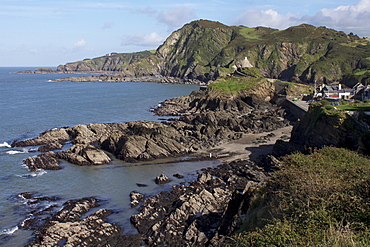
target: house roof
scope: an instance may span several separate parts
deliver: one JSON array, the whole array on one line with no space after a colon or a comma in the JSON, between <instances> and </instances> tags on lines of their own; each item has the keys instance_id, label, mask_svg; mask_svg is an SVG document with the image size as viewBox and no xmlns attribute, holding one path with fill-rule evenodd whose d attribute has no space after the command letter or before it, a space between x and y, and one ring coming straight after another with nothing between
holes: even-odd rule
<instances>
[{"instance_id":1,"label":"house roof","mask_svg":"<svg viewBox=\"0 0 370 247\"><path fill-rule=\"evenodd\" d=\"M332 86L328 86L328 85L324 87L323 90L325 92L329 92L329 93L333 92L337 92L339 90L339 86L336 85Z\"/></svg>"}]
</instances>

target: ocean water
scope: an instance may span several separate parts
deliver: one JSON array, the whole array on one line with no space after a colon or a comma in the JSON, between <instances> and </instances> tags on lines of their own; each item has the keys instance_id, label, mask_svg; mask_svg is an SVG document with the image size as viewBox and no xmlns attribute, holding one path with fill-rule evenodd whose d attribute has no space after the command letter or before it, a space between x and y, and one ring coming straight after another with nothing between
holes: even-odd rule
<instances>
[{"instance_id":1,"label":"ocean water","mask_svg":"<svg viewBox=\"0 0 370 247\"><path fill-rule=\"evenodd\" d=\"M184 161L164 164L158 161L154 162L134 164L128 163L115 159L108 165L85 167L81 167L65 162L60 163L64 169L56 171L49 171L39 170L31 173L22 163L25 158L39 154L27 148L10 148L11 143L15 140L24 139L35 137L44 131L53 128L80 124L125 122L137 120L146 120L159 121L159 117L148 111L165 99L188 94L192 91L200 88L196 85L171 85L143 82L108 83L94 82L54 82L50 80L69 76L62 74L18 74L14 72L35 68L0 68L0 189L0 246L24 246L32 236L32 231L24 230L18 226L38 210L53 206L58 209L66 200L92 196L102 199L102 208L114 209L115 213L109 217L110 221L120 224L124 229L124 234L135 233L135 229L130 225L129 216L137 212L135 208L130 207L129 195L130 191L138 191L149 196L157 193L162 190L169 189L176 184L189 181L197 176L196 171L204 167L216 166L219 161L189 162ZM58 197L56 201L32 205L27 205L25 199L16 195L28 191L37 196ZM171 183L164 185L158 185L154 184L154 178L162 173L173 179ZM178 173L185 175L185 179L177 179L171 175ZM148 187L138 187L136 183L148 184Z\"/></svg>"}]
</instances>

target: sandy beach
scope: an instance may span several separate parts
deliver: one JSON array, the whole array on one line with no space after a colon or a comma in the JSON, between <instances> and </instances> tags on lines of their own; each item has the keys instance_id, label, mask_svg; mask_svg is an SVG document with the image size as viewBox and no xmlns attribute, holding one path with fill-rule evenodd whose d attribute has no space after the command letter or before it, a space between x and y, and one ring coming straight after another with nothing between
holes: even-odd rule
<instances>
[{"instance_id":1,"label":"sandy beach","mask_svg":"<svg viewBox=\"0 0 370 247\"><path fill-rule=\"evenodd\" d=\"M221 144L211 149L201 150L202 155L208 155L211 157L215 157L226 162L229 162L240 159L248 159L252 161L257 161L261 155L271 154L272 152L273 146L278 139L282 139L288 141L290 137L293 126L286 126L288 127L281 128L274 131L255 134L244 134L243 137L237 140Z\"/></svg>"}]
</instances>

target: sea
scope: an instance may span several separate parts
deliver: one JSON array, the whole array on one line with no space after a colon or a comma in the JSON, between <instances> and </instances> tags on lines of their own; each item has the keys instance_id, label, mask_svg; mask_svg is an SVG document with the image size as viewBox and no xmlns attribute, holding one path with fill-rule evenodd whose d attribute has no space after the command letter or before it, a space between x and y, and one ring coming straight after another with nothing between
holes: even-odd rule
<instances>
[{"instance_id":1,"label":"sea","mask_svg":"<svg viewBox=\"0 0 370 247\"><path fill-rule=\"evenodd\" d=\"M131 215L137 213L137 208L131 208L129 194L133 191L139 192L149 196L154 195L163 190L170 190L172 186L185 183L195 179L200 169L217 166L221 161L213 161L191 162L188 157L184 157L177 161L169 159L140 163L128 163L114 158L110 164L97 166L77 166L64 161L60 161L63 169L55 171L38 170L30 172L22 161L28 157L39 155L33 147L11 148L12 141L37 137L41 133L49 129L80 124L128 122L138 120L160 121L164 120L149 111L166 99L189 94L194 90L199 90L199 85L179 85L144 82L126 82L118 83L96 82L54 82L53 79L68 77L71 74L21 74L16 72L37 68L1 67L0 72L0 225L0 246L25 246L33 236L34 231L21 228L23 222L47 208L60 209L66 200L88 197L95 197L101 200L101 206L91 211L101 208L113 209L114 213L109 217L109 221L117 223L124 228L124 234L131 234L136 233L136 229L131 225L129 219ZM43 201L39 203L33 203L19 194L28 192L35 196L56 198L52 201ZM170 177L172 181L165 185L156 185L153 179L163 173ZM172 176L176 173L184 175L183 180ZM148 185L140 188L137 183Z\"/></svg>"}]
</instances>

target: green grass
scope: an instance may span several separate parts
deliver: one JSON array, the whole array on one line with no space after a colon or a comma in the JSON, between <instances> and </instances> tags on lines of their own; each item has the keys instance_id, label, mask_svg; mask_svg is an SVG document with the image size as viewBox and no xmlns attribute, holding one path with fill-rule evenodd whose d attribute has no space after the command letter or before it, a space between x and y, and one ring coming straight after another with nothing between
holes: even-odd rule
<instances>
[{"instance_id":1,"label":"green grass","mask_svg":"<svg viewBox=\"0 0 370 247\"><path fill-rule=\"evenodd\" d=\"M254 28L240 27L239 29L239 33L247 40L245 41L252 42L260 42L266 40L263 37L264 32L259 32Z\"/></svg>"},{"instance_id":2,"label":"green grass","mask_svg":"<svg viewBox=\"0 0 370 247\"><path fill-rule=\"evenodd\" d=\"M365 74L366 73L370 72L370 70L363 70L361 71L355 72L354 75L356 76L360 76Z\"/></svg>"},{"instance_id":3,"label":"green grass","mask_svg":"<svg viewBox=\"0 0 370 247\"><path fill-rule=\"evenodd\" d=\"M264 189L252 201L252 206L247 215L258 215L257 222L268 222L263 226L256 228L245 221L244 231L232 237L232 246L370 246L370 162L369 158L361 156L354 152L345 149L326 147L319 151L313 150L309 156L298 153L286 156L283 161L284 167L280 170L275 172Z\"/></svg>"},{"instance_id":4,"label":"green grass","mask_svg":"<svg viewBox=\"0 0 370 247\"><path fill-rule=\"evenodd\" d=\"M221 78L217 80L213 83L209 85L209 88L214 92L218 92L224 94L229 94L231 95L238 94L239 91L253 88L260 84L263 80L264 79L260 79L248 77L224 77L226 78Z\"/></svg>"},{"instance_id":5,"label":"green grass","mask_svg":"<svg viewBox=\"0 0 370 247\"><path fill-rule=\"evenodd\" d=\"M340 105L338 106L334 106L336 107L343 110L350 111L370 111L370 107L369 105L365 106L354 106L344 105Z\"/></svg>"},{"instance_id":6,"label":"green grass","mask_svg":"<svg viewBox=\"0 0 370 247\"><path fill-rule=\"evenodd\" d=\"M358 112L366 111L370 111L370 102L368 101L354 101L356 102L339 101L340 105L336 106L335 107L342 110L349 111L360 111Z\"/></svg>"}]
</instances>

